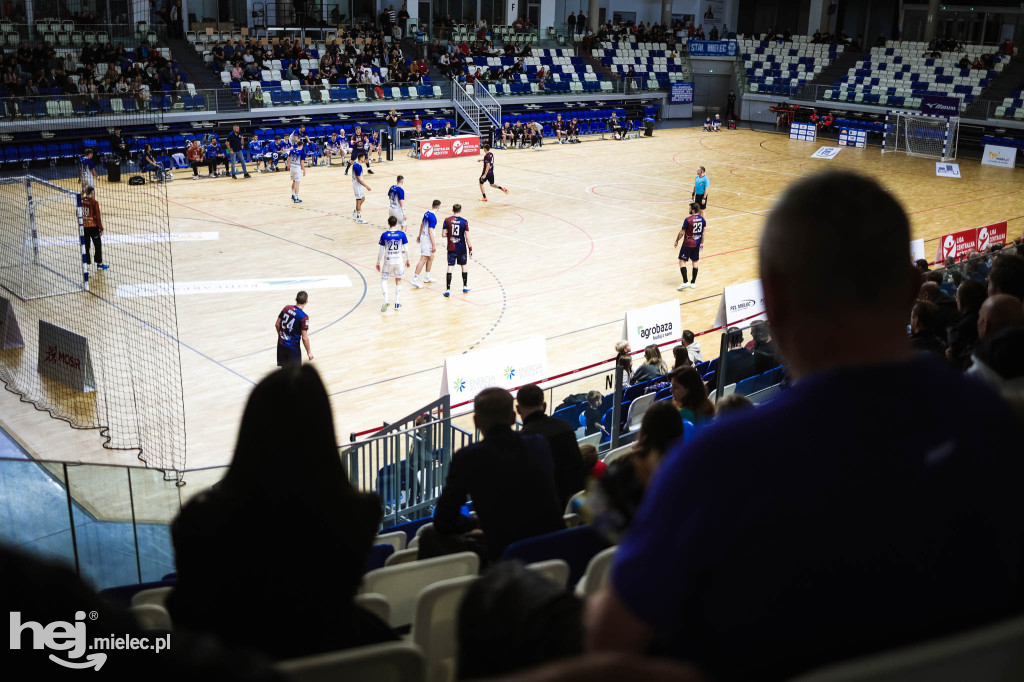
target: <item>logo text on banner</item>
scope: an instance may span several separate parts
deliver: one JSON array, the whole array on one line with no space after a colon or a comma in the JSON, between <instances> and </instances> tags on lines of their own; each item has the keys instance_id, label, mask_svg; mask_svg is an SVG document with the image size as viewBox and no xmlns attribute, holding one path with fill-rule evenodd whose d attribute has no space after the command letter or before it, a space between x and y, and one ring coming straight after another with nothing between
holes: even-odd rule
<instances>
[{"instance_id":1,"label":"logo text on banner","mask_svg":"<svg viewBox=\"0 0 1024 682\"><path fill-rule=\"evenodd\" d=\"M815 153L811 155L811 158L832 159L841 151L842 147L822 146Z\"/></svg>"},{"instance_id":2,"label":"logo text on banner","mask_svg":"<svg viewBox=\"0 0 1024 682\"><path fill-rule=\"evenodd\" d=\"M454 138L440 138L421 141L420 146L420 159L442 159L480 154L480 138L476 136L463 136Z\"/></svg>"},{"instance_id":3,"label":"logo text on banner","mask_svg":"<svg viewBox=\"0 0 1024 682\"><path fill-rule=\"evenodd\" d=\"M1013 147L1009 147L993 145L985 145L983 156L981 161L982 165L988 165L1007 168L1014 168L1017 149Z\"/></svg>"},{"instance_id":4,"label":"logo text on banner","mask_svg":"<svg viewBox=\"0 0 1024 682\"><path fill-rule=\"evenodd\" d=\"M935 95L926 95L921 98L921 113L946 117L958 117L960 114L960 99L955 97L951 97Z\"/></svg>"},{"instance_id":5,"label":"logo text on banner","mask_svg":"<svg viewBox=\"0 0 1024 682\"><path fill-rule=\"evenodd\" d=\"M817 128L815 123L809 123L793 122L790 127L789 138L804 141L815 141Z\"/></svg>"},{"instance_id":6,"label":"logo text on banner","mask_svg":"<svg viewBox=\"0 0 1024 682\"><path fill-rule=\"evenodd\" d=\"M737 54L737 44L735 40L718 41L696 40L687 40L687 49L691 57L735 57Z\"/></svg>"},{"instance_id":7,"label":"logo text on banner","mask_svg":"<svg viewBox=\"0 0 1024 682\"><path fill-rule=\"evenodd\" d=\"M940 162L936 162L936 173L937 177L961 178L959 164Z\"/></svg>"},{"instance_id":8,"label":"logo text on banner","mask_svg":"<svg viewBox=\"0 0 1024 682\"><path fill-rule=\"evenodd\" d=\"M671 82L670 103L693 103L694 82Z\"/></svg>"},{"instance_id":9,"label":"logo text on banner","mask_svg":"<svg viewBox=\"0 0 1024 682\"><path fill-rule=\"evenodd\" d=\"M723 327L745 319L765 314L765 302L761 283L759 279L730 286L724 288L715 322L715 327Z\"/></svg>"},{"instance_id":10,"label":"logo text on banner","mask_svg":"<svg viewBox=\"0 0 1024 682\"><path fill-rule=\"evenodd\" d=\"M39 320L39 338L37 370L41 376L60 382L80 392L91 392L95 390L95 382L87 338L83 336L43 320Z\"/></svg>"},{"instance_id":11,"label":"logo text on banner","mask_svg":"<svg viewBox=\"0 0 1024 682\"><path fill-rule=\"evenodd\" d=\"M455 403L472 400L483 389L494 386L511 389L528 383L540 381L548 377L546 342L542 336L521 341L446 357L443 371L440 396L451 395Z\"/></svg>"},{"instance_id":12,"label":"logo text on banner","mask_svg":"<svg viewBox=\"0 0 1024 682\"><path fill-rule=\"evenodd\" d=\"M992 245L1005 244L1007 232L1007 221L977 228L973 228L945 235L940 238L935 259L935 263L944 262L947 257L952 257L958 260L972 250L985 251Z\"/></svg>"},{"instance_id":13,"label":"logo text on banner","mask_svg":"<svg viewBox=\"0 0 1024 682\"><path fill-rule=\"evenodd\" d=\"M639 309L626 311L623 337L635 351L652 344L660 344L681 338L682 334L680 305L678 301L670 301Z\"/></svg>"}]
</instances>

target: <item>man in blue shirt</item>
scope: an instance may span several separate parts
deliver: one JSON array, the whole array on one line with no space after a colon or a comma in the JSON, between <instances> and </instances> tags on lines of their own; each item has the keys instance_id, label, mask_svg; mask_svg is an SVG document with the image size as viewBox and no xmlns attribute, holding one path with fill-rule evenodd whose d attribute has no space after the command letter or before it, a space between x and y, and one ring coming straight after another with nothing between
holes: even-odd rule
<instances>
[{"instance_id":1,"label":"man in blue shirt","mask_svg":"<svg viewBox=\"0 0 1024 682\"><path fill-rule=\"evenodd\" d=\"M769 215L760 243L760 272L772 334L794 380L790 388L753 412L732 414L704 428L690 443L674 445L659 468L615 559L609 585L591 599L587 621L587 645L591 650L656 651L693 662L714 680L785 680L814 667L974 627L1022 610L1024 594L1024 495L1019 494L1024 465L1013 413L996 393L935 361L911 355L905 324L919 280L906 255L910 221L892 195L871 180L845 171L809 176L790 187ZM857 277L847 266L848 243L872 244L872 277Z\"/></svg>"},{"instance_id":2,"label":"man in blue shirt","mask_svg":"<svg viewBox=\"0 0 1024 682\"><path fill-rule=\"evenodd\" d=\"M95 189L95 181L98 176L93 159L94 151L92 148L87 148L78 162L79 176L81 187L83 192L90 187Z\"/></svg>"},{"instance_id":3,"label":"man in blue shirt","mask_svg":"<svg viewBox=\"0 0 1024 682\"><path fill-rule=\"evenodd\" d=\"M700 165L695 178L694 189L691 196L693 201L698 204L701 210L707 209L708 191L710 182L706 175L706 168Z\"/></svg>"},{"instance_id":4,"label":"man in blue shirt","mask_svg":"<svg viewBox=\"0 0 1024 682\"><path fill-rule=\"evenodd\" d=\"M206 149L206 157L209 170L209 177L218 177L217 166L222 163L225 169L224 173L227 174L228 170L228 160L223 149L219 143L216 135L213 135Z\"/></svg>"},{"instance_id":5,"label":"man in blue shirt","mask_svg":"<svg viewBox=\"0 0 1024 682\"><path fill-rule=\"evenodd\" d=\"M263 172L259 167L262 160L265 169L269 165L266 156L265 158L263 143L260 141L257 133L253 133L252 138L249 143L248 148L249 155L255 166L257 173Z\"/></svg>"},{"instance_id":6,"label":"man in blue shirt","mask_svg":"<svg viewBox=\"0 0 1024 682\"><path fill-rule=\"evenodd\" d=\"M236 161L240 163L245 178L251 177L247 170L244 154L244 138L240 132L240 126L234 125L232 131L227 137L227 144L230 163L230 172L232 179L237 179L236 166Z\"/></svg>"},{"instance_id":7,"label":"man in blue shirt","mask_svg":"<svg viewBox=\"0 0 1024 682\"><path fill-rule=\"evenodd\" d=\"M309 361L313 360L308 334L309 317L304 311L304 307L308 301L308 292L299 290L295 300L295 305L287 305L280 312L275 325L278 336L277 357L277 364L282 367L289 364L301 364L300 340L305 349Z\"/></svg>"}]
</instances>

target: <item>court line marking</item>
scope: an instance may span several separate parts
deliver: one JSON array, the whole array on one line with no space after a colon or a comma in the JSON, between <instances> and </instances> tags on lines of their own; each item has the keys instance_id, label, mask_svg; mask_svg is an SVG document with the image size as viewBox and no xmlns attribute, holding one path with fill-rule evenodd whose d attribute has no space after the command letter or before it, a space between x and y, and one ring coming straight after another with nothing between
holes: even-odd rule
<instances>
[{"instance_id":1,"label":"court line marking","mask_svg":"<svg viewBox=\"0 0 1024 682\"><path fill-rule=\"evenodd\" d=\"M347 275L327 275L323 276L290 277L172 282L137 284L125 284L116 286L115 298L181 295L266 292L286 290L291 291L298 287L302 289L345 288L353 287L351 279Z\"/></svg>"}]
</instances>

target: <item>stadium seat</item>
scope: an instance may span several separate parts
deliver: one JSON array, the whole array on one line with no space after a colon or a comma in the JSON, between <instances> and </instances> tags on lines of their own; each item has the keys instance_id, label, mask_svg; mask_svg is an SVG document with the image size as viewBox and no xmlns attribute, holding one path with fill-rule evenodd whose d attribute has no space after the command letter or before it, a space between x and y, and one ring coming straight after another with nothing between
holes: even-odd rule
<instances>
[{"instance_id":1,"label":"stadium seat","mask_svg":"<svg viewBox=\"0 0 1024 682\"><path fill-rule=\"evenodd\" d=\"M161 605L148 603L129 607L128 611L143 630L172 630L172 622L169 613L165 607Z\"/></svg>"},{"instance_id":2,"label":"stadium seat","mask_svg":"<svg viewBox=\"0 0 1024 682\"><path fill-rule=\"evenodd\" d=\"M138 606L146 604L152 604L164 607L166 606L166 601L170 593L175 588L172 586L163 586L139 591L132 595L130 602L132 606Z\"/></svg>"},{"instance_id":3,"label":"stadium seat","mask_svg":"<svg viewBox=\"0 0 1024 682\"><path fill-rule=\"evenodd\" d=\"M737 382L735 392L740 395L746 396L754 392L756 384L757 384L758 376L753 376Z\"/></svg>"},{"instance_id":4,"label":"stadium seat","mask_svg":"<svg viewBox=\"0 0 1024 682\"><path fill-rule=\"evenodd\" d=\"M384 566L392 566L417 561L419 557L418 539L414 539L417 545L404 550L395 552L388 557L385 561Z\"/></svg>"},{"instance_id":5,"label":"stadium seat","mask_svg":"<svg viewBox=\"0 0 1024 682\"><path fill-rule=\"evenodd\" d=\"M502 556L502 560L518 559L528 564L554 559L561 559L567 562L570 569L568 583L575 584L582 577L591 558L609 545L606 539L596 531L588 526L581 526L518 541L508 546Z\"/></svg>"},{"instance_id":6,"label":"stadium seat","mask_svg":"<svg viewBox=\"0 0 1024 682\"><path fill-rule=\"evenodd\" d=\"M383 622L387 623L390 613L390 607L386 598L382 595L371 593L357 594L354 599L355 604L374 615Z\"/></svg>"},{"instance_id":7,"label":"stadium seat","mask_svg":"<svg viewBox=\"0 0 1024 682\"><path fill-rule=\"evenodd\" d=\"M458 644L457 621L459 609L466 592L477 576L465 576L438 582L425 588L418 596L411 636L412 641L422 649L426 658L427 682L453 682L456 678L456 669L458 657Z\"/></svg>"},{"instance_id":8,"label":"stadium seat","mask_svg":"<svg viewBox=\"0 0 1024 682\"><path fill-rule=\"evenodd\" d=\"M405 549L408 541L407 534L403 531L398 531L392 530L391 532L379 534L374 538L374 545L388 544L393 547L395 552Z\"/></svg>"},{"instance_id":9,"label":"stadium seat","mask_svg":"<svg viewBox=\"0 0 1024 682\"><path fill-rule=\"evenodd\" d=\"M528 564L526 568L544 576L563 589L567 587L569 572L569 567L567 562L561 559L549 559L549 560Z\"/></svg>"},{"instance_id":10,"label":"stadium seat","mask_svg":"<svg viewBox=\"0 0 1024 682\"><path fill-rule=\"evenodd\" d=\"M276 669L288 682L323 682L327 680L349 680L356 682L375 680L390 682L425 682L425 659L419 647L409 642L392 642L283 661L276 664Z\"/></svg>"},{"instance_id":11,"label":"stadium seat","mask_svg":"<svg viewBox=\"0 0 1024 682\"><path fill-rule=\"evenodd\" d=\"M379 544L375 544L372 548L367 560L365 570L368 572L384 567L388 558L396 551L394 545L386 542Z\"/></svg>"},{"instance_id":12,"label":"stadium seat","mask_svg":"<svg viewBox=\"0 0 1024 682\"><path fill-rule=\"evenodd\" d=\"M618 548L617 545L603 550L595 555L588 563L585 573L576 585L575 590L576 596L582 599L588 598L607 582L613 560Z\"/></svg>"},{"instance_id":13,"label":"stadium seat","mask_svg":"<svg viewBox=\"0 0 1024 682\"><path fill-rule=\"evenodd\" d=\"M368 572L364 577L361 592L371 592L381 594L387 598L392 610L389 622L392 627L401 627L411 623L414 616L416 598L422 589L439 581L454 578L477 574L479 567L479 557L470 551L456 554L422 560L406 564L387 567Z\"/></svg>"}]
</instances>

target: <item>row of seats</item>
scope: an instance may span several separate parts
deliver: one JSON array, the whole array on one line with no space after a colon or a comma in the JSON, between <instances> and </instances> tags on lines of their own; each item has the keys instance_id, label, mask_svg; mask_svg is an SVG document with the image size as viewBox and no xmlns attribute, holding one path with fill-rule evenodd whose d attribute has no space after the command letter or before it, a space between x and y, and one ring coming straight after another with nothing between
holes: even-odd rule
<instances>
[{"instance_id":1,"label":"row of seats","mask_svg":"<svg viewBox=\"0 0 1024 682\"><path fill-rule=\"evenodd\" d=\"M845 50L843 45L812 44L806 41L791 42L742 40L741 57L751 92L759 92L773 94L793 94L813 79Z\"/></svg>"},{"instance_id":2,"label":"row of seats","mask_svg":"<svg viewBox=\"0 0 1024 682\"><path fill-rule=\"evenodd\" d=\"M629 73L631 66L639 82L632 84L646 90L667 89L672 81L687 81L693 78L688 62L678 56L682 50L680 45L669 45L665 43L641 43L629 41L603 42L592 50L592 56L600 61L610 72L623 76Z\"/></svg>"},{"instance_id":3,"label":"row of seats","mask_svg":"<svg viewBox=\"0 0 1024 682\"><path fill-rule=\"evenodd\" d=\"M1015 148L1024 151L1024 138L1019 139L988 135L984 135L982 138L982 145L994 145Z\"/></svg>"},{"instance_id":4,"label":"row of seats","mask_svg":"<svg viewBox=\"0 0 1024 682\"><path fill-rule=\"evenodd\" d=\"M334 86L320 89L320 101L315 101L309 88L270 90L263 90L263 100L264 106L286 106L335 103L342 102L367 102L366 88L353 88ZM442 97L440 86L412 86L410 87L386 87L382 88L386 99L395 100L438 99Z\"/></svg>"},{"instance_id":5,"label":"row of seats","mask_svg":"<svg viewBox=\"0 0 1024 682\"><path fill-rule=\"evenodd\" d=\"M998 117L1012 118L1018 120L1024 120L1024 83L1022 86L1013 91L1010 96L1006 97L999 106L996 107L994 114Z\"/></svg>"},{"instance_id":6,"label":"row of seats","mask_svg":"<svg viewBox=\"0 0 1024 682\"><path fill-rule=\"evenodd\" d=\"M139 110L138 101L133 97L102 96L94 101L73 95L60 97L13 99L6 100L8 108L4 114L9 117L65 118L70 117L88 117L106 114L119 114L125 112L134 112ZM148 103L148 109L152 111L191 110L205 110L207 106L206 97L200 94L184 94L178 99L170 95L157 94L150 97Z\"/></svg>"}]
</instances>

